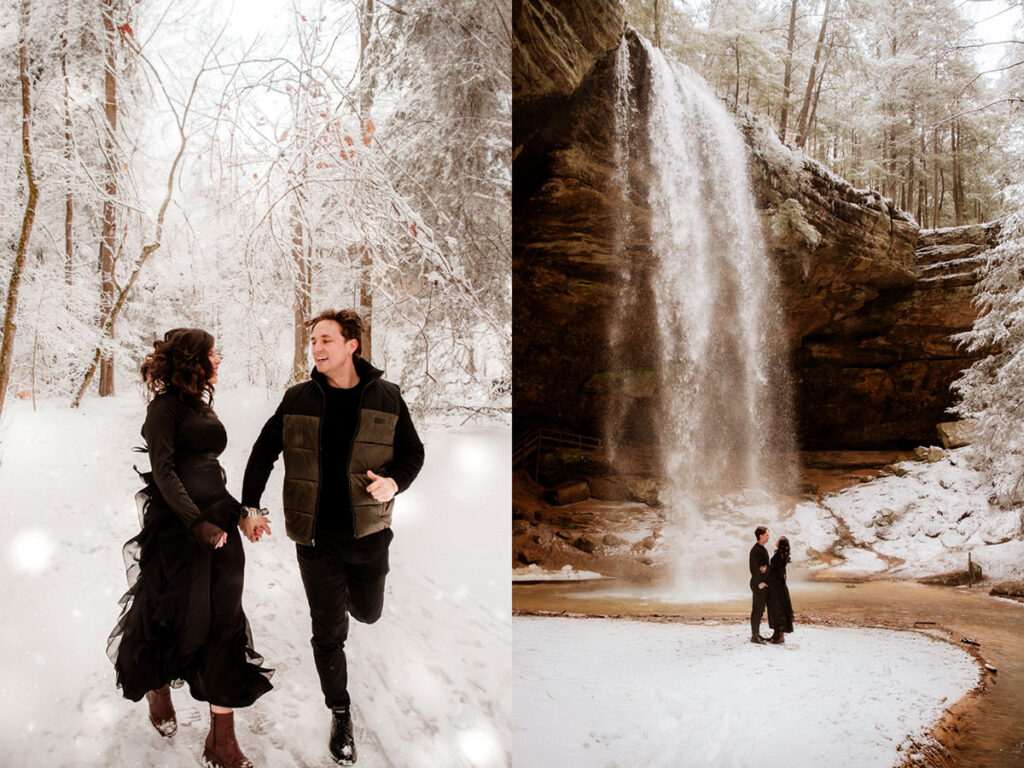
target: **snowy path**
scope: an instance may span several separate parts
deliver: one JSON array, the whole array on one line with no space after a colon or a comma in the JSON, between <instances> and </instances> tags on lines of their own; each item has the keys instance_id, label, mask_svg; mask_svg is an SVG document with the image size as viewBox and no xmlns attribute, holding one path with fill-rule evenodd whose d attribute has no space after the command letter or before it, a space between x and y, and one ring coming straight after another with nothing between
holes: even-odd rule
<instances>
[{"instance_id":1,"label":"snowy path","mask_svg":"<svg viewBox=\"0 0 1024 768\"><path fill-rule=\"evenodd\" d=\"M528 768L635 766L674 768L765 768L789 766L886 767L900 763L899 747L907 735L923 735L936 723L943 709L973 688L980 674L970 655L939 641L908 632L799 626L783 646L754 646L740 625L693 625L623 620L520 617L513 620L515 671L510 695L513 765Z\"/></svg>"},{"instance_id":2,"label":"snowy path","mask_svg":"<svg viewBox=\"0 0 1024 768\"><path fill-rule=\"evenodd\" d=\"M181 728L171 740L161 739L147 722L144 704L126 701L115 688L105 646L125 584L120 548L138 528L132 496L139 485L130 464L145 465L146 456L132 453L144 413L143 401L132 391L111 400L89 400L76 412L57 402L43 403L35 414L28 403L10 402L0 432L0 514L7 540L0 566L5 589L0 607L0 654L3 660L0 707L0 764L24 766L195 766L208 724L205 706L192 701L185 688L173 693ZM349 641L350 679L360 766L506 766L509 730L502 700L510 675L509 497L510 433L508 427L421 428L428 459L419 480L397 502L385 614L375 626L352 623ZM275 669L274 690L236 717L240 744L257 766L333 766L325 750L329 721L320 693L309 644L309 617L291 542L285 537L280 512L280 466L263 499L272 510L273 536L247 548L245 607L258 649ZM219 391L216 406L230 440L222 459L231 490L237 494L250 445L277 401L255 390Z\"/></svg>"}]
</instances>

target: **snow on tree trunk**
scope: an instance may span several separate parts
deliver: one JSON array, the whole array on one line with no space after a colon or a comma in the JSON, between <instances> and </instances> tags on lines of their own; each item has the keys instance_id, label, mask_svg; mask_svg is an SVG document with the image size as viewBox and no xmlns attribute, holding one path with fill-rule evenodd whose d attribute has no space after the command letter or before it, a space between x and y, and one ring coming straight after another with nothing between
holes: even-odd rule
<instances>
[{"instance_id":1,"label":"snow on tree trunk","mask_svg":"<svg viewBox=\"0 0 1024 768\"><path fill-rule=\"evenodd\" d=\"M3 329L3 339L0 345L0 414L2 412L10 377L13 358L19 290L27 251L34 224L39 193L34 171L30 129L33 111L31 86L28 70L28 29L30 18L30 0L22 0L18 51L22 114L21 129L23 161L28 192L21 229L11 273L8 284Z\"/></svg>"}]
</instances>

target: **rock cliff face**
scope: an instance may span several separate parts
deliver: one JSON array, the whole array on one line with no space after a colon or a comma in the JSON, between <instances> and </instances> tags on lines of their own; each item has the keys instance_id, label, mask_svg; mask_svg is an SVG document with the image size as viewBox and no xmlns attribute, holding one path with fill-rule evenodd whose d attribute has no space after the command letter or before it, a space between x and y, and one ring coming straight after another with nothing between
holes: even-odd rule
<instances>
[{"instance_id":1,"label":"rock cliff face","mask_svg":"<svg viewBox=\"0 0 1024 768\"><path fill-rule=\"evenodd\" d=\"M513 21L515 32L513 51L513 88L516 101L522 104L532 101L571 95L596 62L607 51L616 47L621 33L624 15L623 5L615 0L515 0L513 7Z\"/></svg>"},{"instance_id":2,"label":"rock cliff face","mask_svg":"<svg viewBox=\"0 0 1024 768\"><path fill-rule=\"evenodd\" d=\"M945 410L954 402L948 388L976 358L956 348L950 336L970 329L977 314L972 302L977 269L983 261L983 252L995 245L999 226L992 224L921 232L915 254L915 279L910 284L879 290L878 295L852 312L823 317L827 322L808 331L800 338L794 354L798 383L797 397L803 441L810 447L877 447L940 443L935 424L951 419Z\"/></svg>"},{"instance_id":3,"label":"rock cliff face","mask_svg":"<svg viewBox=\"0 0 1024 768\"><path fill-rule=\"evenodd\" d=\"M632 439L644 440L656 418L658 352L644 270L650 244L645 170L641 161L632 164L627 184L617 183L614 108L616 50L623 27L617 4L531 1L517 4L514 13L530 22L516 29L517 92L514 107L514 390L517 433L539 426L599 435L607 408L625 409ZM980 253L995 243L996 229L992 224L920 233L912 219L870 190L859 190L779 143L772 131L751 115L737 114L751 152L750 169L768 245L782 282L794 371L796 411L801 441L808 448L890 447L937 442L935 426L951 403L948 386L972 360L953 348L949 335L969 328L975 316L970 300ZM647 100L646 63L634 32L627 32L638 118L633 154L643 155L643 110ZM608 340L610 316L626 307L630 319L624 331L630 358L612 365ZM569 40L559 32L566 23L573 30Z\"/></svg>"}]
</instances>

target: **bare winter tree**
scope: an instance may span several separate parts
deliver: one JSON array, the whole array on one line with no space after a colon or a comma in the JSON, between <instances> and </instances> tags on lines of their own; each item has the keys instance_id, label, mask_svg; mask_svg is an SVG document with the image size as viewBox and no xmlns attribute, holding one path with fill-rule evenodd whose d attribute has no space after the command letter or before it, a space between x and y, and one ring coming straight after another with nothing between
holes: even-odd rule
<instances>
[{"instance_id":1,"label":"bare winter tree","mask_svg":"<svg viewBox=\"0 0 1024 768\"><path fill-rule=\"evenodd\" d=\"M106 162L103 207L99 253L100 281L100 311L101 325L108 340L113 332L113 326L105 321L112 314L115 301L114 290L114 265L117 223L118 168L116 142L118 107L117 93L119 33L115 25L115 14L119 9L114 0L101 0L105 56L104 79L104 113L106 132L104 142L104 154ZM114 395L114 361L111 345L101 346L99 391L100 397ZM90 371L87 381L93 377Z\"/></svg>"},{"instance_id":2,"label":"bare winter tree","mask_svg":"<svg viewBox=\"0 0 1024 768\"><path fill-rule=\"evenodd\" d=\"M511 367L511 295L508 277L511 273L511 86L507 64L511 56L509 3L482 4L468 0L445 0L431 3L414 0L389 7L391 32L381 36L374 54L382 79L381 93L394 93L399 103L382 143L396 165L398 186L417 203L437 237L436 241L449 269L427 269L417 303L402 304L401 310L408 323L417 330L417 343L406 363L408 379L417 381L425 399L439 396L445 386L453 388L457 375L501 389ZM446 360L447 373L434 363Z\"/></svg>"},{"instance_id":3,"label":"bare winter tree","mask_svg":"<svg viewBox=\"0 0 1024 768\"><path fill-rule=\"evenodd\" d=\"M30 128L33 114L31 85L28 70L28 31L30 19L30 0L22 0L18 44L19 78L21 93L21 127L22 153L27 190L27 196L21 228L7 289L3 329L3 339L0 345L0 414L2 410L10 378L17 324L18 295L27 252L34 224L39 193L34 170Z\"/></svg>"},{"instance_id":4,"label":"bare winter tree","mask_svg":"<svg viewBox=\"0 0 1024 768\"><path fill-rule=\"evenodd\" d=\"M101 320L102 339L113 339L116 323L126 301L150 255L160 248L163 235L165 218L172 199L180 165L191 137L189 120L200 81L209 70L210 60L215 57L219 37L207 51L193 79L185 101L179 108L167 91L159 71L137 46L132 46L134 53L145 63L161 90L174 117L178 134L177 150L167 173L166 191L157 213L151 241L143 245L131 265L128 278L115 294L111 293L109 306L104 305ZM92 361L85 374L73 401L73 407L79 406L98 368L101 370L101 397L104 393L102 386L102 367L105 361L103 341L96 349ZM113 289L113 268L111 268L110 278Z\"/></svg>"}]
</instances>

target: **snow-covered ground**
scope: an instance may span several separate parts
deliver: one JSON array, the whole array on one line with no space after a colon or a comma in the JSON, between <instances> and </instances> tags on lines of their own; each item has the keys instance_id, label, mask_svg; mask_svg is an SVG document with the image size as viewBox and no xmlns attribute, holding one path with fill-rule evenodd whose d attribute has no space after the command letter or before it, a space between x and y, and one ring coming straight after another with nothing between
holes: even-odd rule
<instances>
[{"instance_id":1,"label":"snow-covered ground","mask_svg":"<svg viewBox=\"0 0 1024 768\"><path fill-rule=\"evenodd\" d=\"M750 644L745 625L693 625L622 620L518 617L513 622L515 676L510 691L513 766L527 768L586 766L593 768L616 766L728 768L810 766L885 768L899 763L911 737L922 738L936 722L944 709L975 686L980 673L971 656L946 643L912 632L798 626L782 646Z\"/></svg>"},{"instance_id":2,"label":"snow-covered ground","mask_svg":"<svg viewBox=\"0 0 1024 768\"><path fill-rule=\"evenodd\" d=\"M817 530L830 519L841 518L854 544L836 550L864 572L876 572L891 568L891 574L898 577L916 576L966 569L968 552L982 568L985 576L996 580L1020 578L1024 570L1024 542L1022 538L1022 509L1002 509L989 503L990 488L981 472L968 468L961 449L947 452L937 463L912 461L901 464L907 475L883 477L827 497L819 504L798 504L793 516L799 526L809 522ZM872 552L897 560L888 563L882 558L870 556Z\"/></svg>"},{"instance_id":3,"label":"snow-covered ground","mask_svg":"<svg viewBox=\"0 0 1024 768\"><path fill-rule=\"evenodd\" d=\"M566 565L558 570L545 569L535 564L513 568L512 577L512 582L551 581L575 581L596 580L604 578L601 574L591 571L573 569L572 565Z\"/></svg>"},{"instance_id":4,"label":"snow-covered ground","mask_svg":"<svg viewBox=\"0 0 1024 768\"><path fill-rule=\"evenodd\" d=\"M118 613L117 600L127 587L120 548L139 528L132 496L141 484L130 465L146 463L146 455L133 453L146 406L134 390L112 399L88 399L77 412L61 402L42 402L34 414L29 403L8 399L0 432L0 513L6 542L0 551L0 664L0 764L25 767L100 766L195 766L209 722L205 707L191 700L185 687L173 693L181 727L173 739L161 739L148 723L145 704L123 700L104 650ZM383 618L372 627L353 622L347 646L360 765L436 768L440 766L502 766L508 763L509 729L505 699L510 677L511 597L508 573L510 474L510 429L506 426L420 426L427 460L419 479L396 503L390 574ZM275 669L274 690L235 717L239 741L251 760L264 768L332 765L326 750L329 722L312 661L308 612L294 553L280 517L280 461L263 500L272 511L273 535L254 545L246 543L245 606L258 650ZM215 406L230 439L222 459L230 490L239 494L245 460L260 427L276 406L279 394L244 389L218 391Z\"/></svg>"}]
</instances>

